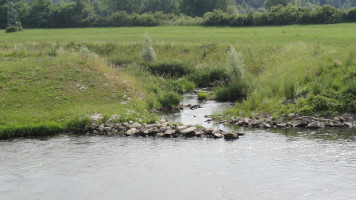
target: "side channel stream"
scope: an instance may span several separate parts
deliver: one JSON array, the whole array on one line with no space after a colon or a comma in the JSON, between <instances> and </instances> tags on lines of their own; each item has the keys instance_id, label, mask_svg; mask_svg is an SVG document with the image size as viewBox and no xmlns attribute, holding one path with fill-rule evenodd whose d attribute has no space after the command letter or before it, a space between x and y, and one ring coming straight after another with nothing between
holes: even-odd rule
<instances>
[{"instance_id":1,"label":"side channel stream","mask_svg":"<svg viewBox=\"0 0 356 200\"><path fill-rule=\"evenodd\" d=\"M182 95L182 100L181 105L185 105L183 110L176 110L163 112L161 115L161 119L167 120L176 123L188 124L193 125L200 125L207 128L209 127L216 128L224 130L230 130L231 128L222 124L217 123L209 120L212 117L206 117L212 115L215 113L219 113L234 105L230 102L218 102L214 100L210 100L200 101L197 100L197 95L192 93ZM199 108L192 109L189 107L199 105Z\"/></svg>"}]
</instances>

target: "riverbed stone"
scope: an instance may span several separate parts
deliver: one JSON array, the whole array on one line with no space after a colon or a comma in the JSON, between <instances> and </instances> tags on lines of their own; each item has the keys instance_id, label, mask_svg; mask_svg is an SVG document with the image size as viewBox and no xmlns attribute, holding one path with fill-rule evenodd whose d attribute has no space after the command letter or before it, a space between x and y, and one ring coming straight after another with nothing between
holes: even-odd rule
<instances>
[{"instance_id":1,"label":"riverbed stone","mask_svg":"<svg viewBox=\"0 0 356 200\"><path fill-rule=\"evenodd\" d=\"M238 133L231 132L227 132L223 134L224 138L224 139L229 140L238 139L239 138L237 134Z\"/></svg>"}]
</instances>

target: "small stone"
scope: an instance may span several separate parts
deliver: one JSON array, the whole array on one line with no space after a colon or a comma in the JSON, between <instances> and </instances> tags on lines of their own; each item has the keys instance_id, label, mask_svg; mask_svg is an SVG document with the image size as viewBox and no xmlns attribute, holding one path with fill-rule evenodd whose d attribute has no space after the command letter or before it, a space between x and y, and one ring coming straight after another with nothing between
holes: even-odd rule
<instances>
[{"instance_id":1,"label":"small stone","mask_svg":"<svg viewBox=\"0 0 356 200\"><path fill-rule=\"evenodd\" d=\"M238 132L237 131L237 135L240 136L244 136L245 134L246 133Z\"/></svg>"}]
</instances>

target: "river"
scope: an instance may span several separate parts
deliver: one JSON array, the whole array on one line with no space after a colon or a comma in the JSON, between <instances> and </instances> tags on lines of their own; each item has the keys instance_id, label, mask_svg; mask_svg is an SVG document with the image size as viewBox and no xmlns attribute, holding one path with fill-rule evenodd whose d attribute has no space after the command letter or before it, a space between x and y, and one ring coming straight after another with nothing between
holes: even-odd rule
<instances>
[{"instance_id":1,"label":"river","mask_svg":"<svg viewBox=\"0 0 356 200\"><path fill-rule=\"evenodd\" d=\"M0 141L0 200L22 200L49 199L53 200L102 199L138 200L145 199L163 200L200 199L204 200L229 199L273 199L356 199L356 144L354 130L326 129L316 131L306 130L294 130L274 131L250 129L241 129L247 134L236 141L226 141L222 139L198 138L140 138L74 135L63 134L51 137L32 139L19 139ZM185 110L164 115L161 117L186 122L185 116L190 116L189 123L232 129L221 125L207 123L201 116L220 108L225 108L229 104L221 104L211 101L201 102L202 108L195 110ZM194 96L183 96L183 103L195 103Z\"/></svg>"}]
</instances>

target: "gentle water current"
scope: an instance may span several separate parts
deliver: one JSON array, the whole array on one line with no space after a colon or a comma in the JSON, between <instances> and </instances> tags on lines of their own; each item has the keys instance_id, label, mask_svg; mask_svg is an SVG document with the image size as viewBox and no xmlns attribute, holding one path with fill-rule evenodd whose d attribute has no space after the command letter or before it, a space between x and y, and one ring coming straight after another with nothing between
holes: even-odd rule
<instances>
[{"instance_id":1,"label":"gentle water current","mask_svg":"<svg viewBox=\"0 0 356 200\"><path fill-rule=\"evenodd\" d=\"M261 130L244 130L246 135L235 141L194 138L185 139L143 138L61 135L53 137L37 139L18 139L10 141L0 141L0 200L33 200L37 199L66 200L76 199L135 200L151 199L156 200L187 200L196 199L200 200L247 199L314 199L347 200L356 199L356 150L355 131L339 130L321 130L317 132L303 130L275 132ZM194 111L186 110L179 114L164 115L164 118L173 119L192 124L202 123L206 120L198 116L212 113L203 113L226 106L209 101L202 104L203 108ZM184 97L184 103L196 104L194 98L188 95Z\"/></svg>"}]
</instances>

